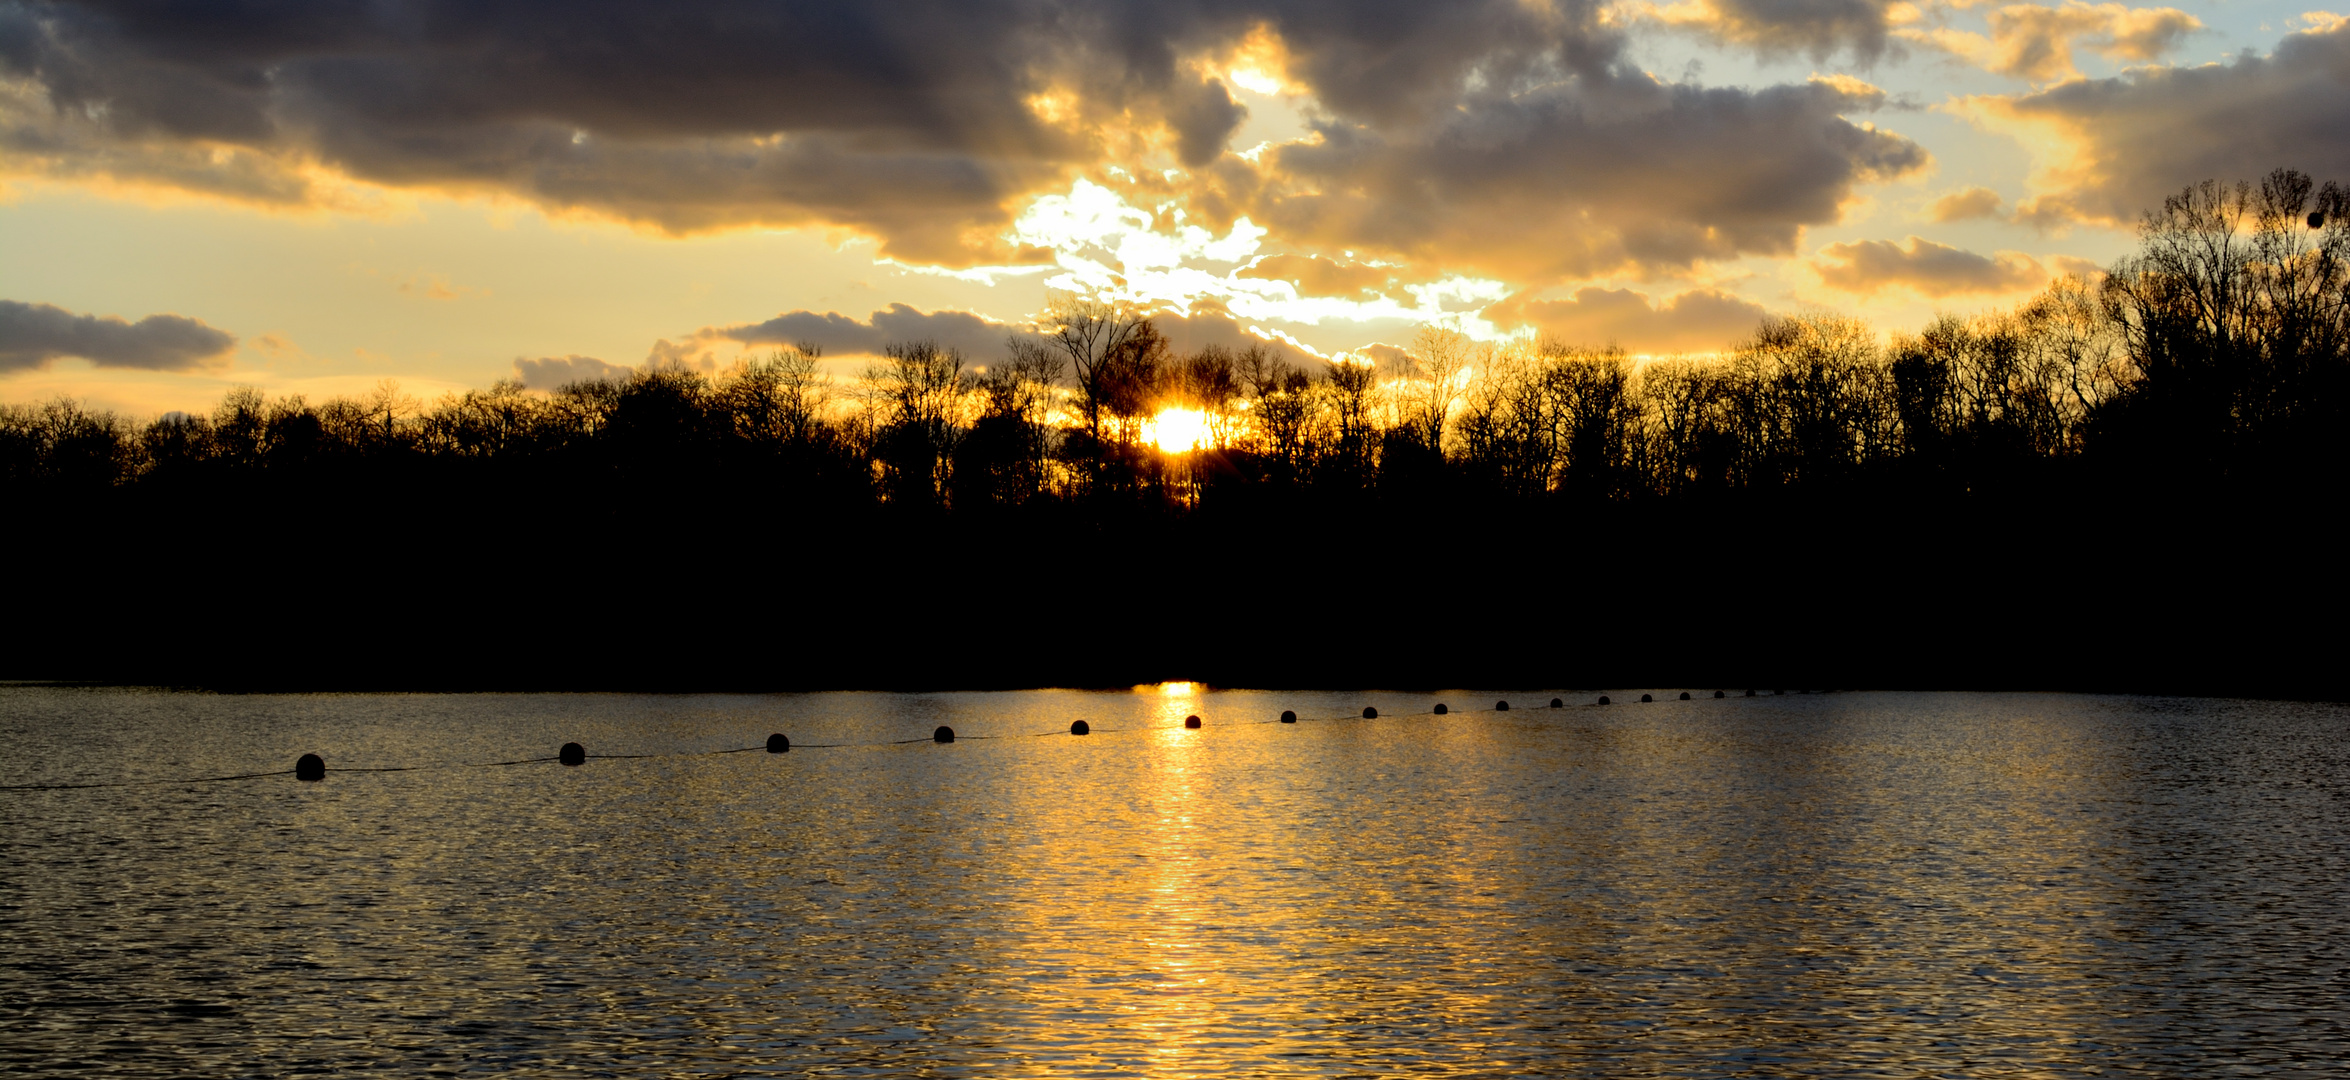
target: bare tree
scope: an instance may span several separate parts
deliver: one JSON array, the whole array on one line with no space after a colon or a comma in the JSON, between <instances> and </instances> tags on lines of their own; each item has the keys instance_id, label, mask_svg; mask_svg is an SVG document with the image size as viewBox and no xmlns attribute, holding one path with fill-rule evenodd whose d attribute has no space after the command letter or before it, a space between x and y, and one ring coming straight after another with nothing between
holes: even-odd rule
<instances>
[{"instance_id":1,"label":"bare tree","mask_svg":"<svg viewBox=\"0 0 2350 1080\"><path fill-rule=\"evenodd\" d=\"M2126 377L2118 329L2097 300L2095 288L2079 277L2066 276L2056 281L2018 313L2036 372L2052 387L2051 396L2059 402L2065 430L2064 447L2069 453L2081 450L2081 433L2090 418L2117 392Z\"/></svg>"},{"instance_id":2,"label":"bare tree","mask_svg":"<svg viewBox=\"0 0 2350 1080\"><path fill-rule=\"evenodd\" d=\"M1044 490L1053 448L1053 418L1066 358L1030 336L1012 335L1007 338L1007 359L986 370L977 383L982 412L956 450L954 477L957 507L976 502L1020 503Z\"/></svg>"},{"instance_id":3,"label":"bare tree","mask_svg":"<svg viewBox=\"0 0 2350 1080\"><path fill-rule=\"evenodd\" d=\"M1892 378L1872 331L1858 320L1823 313L1767 318L1737 353L1732 368L1740 434L1748 457L1741 480L1750 484L1824 478L1845 473L1857 464L1897 452L1900 430Z\"/></svg>"},{"instance_id":4,"label":"bare tree","mask_svg":"<svg viewBox=\"0 0 2350 1080\"><path fill-rule=\"evenodd\" d=\"M764 357L740 362L727 375L719 396L721 405L732 415L738 437L762 445L792 445L808 443L815 435L832 392L830 381L819 367L820 347L804 344L789 350L777 350Z\"/></svg>"},{"instance_id":5,"label":"bare tree","mask_svg":"<svg viewBox=\"0 0 2350 1080\"><path fill-rule=\"evenodd\" d=\"M934 501L947 480L952 451L963 426L966 398L971 388L960 351L927 341L887 345L884 362L869 367L864 381L873 388L877 447L892 501L927 503Z\"/></svg>"},{"instance_id":6,"label":"bare tree","mask_svg":"<svg viewBox=\"0 0 2350 1080\"><path fill-rule=\"evenodd\" d=\"M1241 377L1234 355L1223 347L1210 344L1184 359L1180 367L1181 396L1184 402L1199 409L1206 419L1212 444L1220 451L1230 444L1236 412L1235 407L1242 395Z\"/></svg>"},{"instance_id":7,"label":"bare tree","mask_svg":"<svg viewBox=\"0 0 2350 1080\"><path fill-rule=\"evenodd\" d=\"M1048 293L1045 323L1048 338L1067 356L1084 411L1087 432L1097 443L1100 438L1100 417L1105 405L1106 377L1111 375L1117 357L1130 350L1131 340L1148 326L1148 319L1130 308L1109 300L1072 293Z\"/></svg>"},{"instance_id":8,"label":"bare tree","mask_svg":"<svg viewBox=\"0 0 2350 1080\"><path fill-rule=\"evenodd\" d=\"M367 413L379 426L380 437L387 445L395 440L397 417L415 413L421 405L416 399L402 393L397 379L386 378L379 381L376 387L364 400Z\"/></svg>"},{"instance_id":9,"label":"bare tree","mask_svg":"<svg viewBox=\"0 0 2350 1080\"><path fill-rule=\"evenodd\" d=\"M1462 397L1464 376L1478 357L1479 350L1470 338L1456 330L1425 325L1417 333L1408 356L1408 379L1400 386L1401 421L1412 439L1440 455L1443 451L1447 421L1454 405Z\"/></svg>"},{"instance_id":10,"label":"bare tree","mask_svg":"<svg viewBox=\"0 0 2350 1080\"><path fill-rule=\"evenodd\" d=\"M1248 406L1247 444L1273 462L1275 474L1285 481L1296 477L1305 463L1305 440L1312 382L1304 371L1286 362L1272 348L1253 344L1235 357L1236 372L1249 393Z\"/></svg>"},{"instance_id":11,"label":"bare tree","mask_svg":"<svg viewBox=\"0 0 2350 1080\"><path fill-rule=\"evenodd\" d=\"M2139 254L2116 263L2103 288L2106 311L2118 329L2135 375L2114 404L2118 431L2135 431L2140 448L2168 461L2167 469L2234 471L2257 458L2274 465L2313 452L2345 407L2343 386L2350 374L2350 297L2350 191L2281 169L2258 185L2206 182L2189 187L2143 219Z\"/></svg>"},{"instance_id":12,"label":"bare tree","mask_svg":"<svg viewBox=\"0 0 2350 1080\"><path fill-rule=\"evenodd\" d=\"M1099 412L1107 412L1116 423L1116 445L1129 449L1139 437L1142 421L1158 411L1174 361L1168 345L1149 320L1142 320L1114 347L1097 359L1092 380ZM1099 434L1098 421L1092 433Z\"/></svg>"}]
</instances>

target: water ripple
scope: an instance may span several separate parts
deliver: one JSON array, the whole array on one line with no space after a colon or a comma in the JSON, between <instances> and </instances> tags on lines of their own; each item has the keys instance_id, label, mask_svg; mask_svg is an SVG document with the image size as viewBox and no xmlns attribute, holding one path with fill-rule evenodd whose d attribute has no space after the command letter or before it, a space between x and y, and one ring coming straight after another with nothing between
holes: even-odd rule
<instances>
[{"instance_id":1,"label":"water ripple","mask_svg":"<svg viewBox=\"0 0 2350 1080\"><path fill-rule=\"evenodd\" d=\"M320 1071L466 1075L1760 1077L1765 1076L2338 1075L2350 1061L2346 710L2331 706L2032 695L1816 695L1426 715L1433 697L1392 694L1156 694L248 697L0 687L1 785L87 783L267 772L312 749L340 768L539 758L564 740L643 758L209 784L0 793L0 1068L61 1076L244 1076ZM938 723L971 737L1063 730L1079 718L1096 734L707 756L784 730L800 745L921 739ZM1280 710L1352 718L1370 704L1383 719L1270 725ZM1553 696L1486 689L1454 700Z\"/></svg>"}]
</instances>

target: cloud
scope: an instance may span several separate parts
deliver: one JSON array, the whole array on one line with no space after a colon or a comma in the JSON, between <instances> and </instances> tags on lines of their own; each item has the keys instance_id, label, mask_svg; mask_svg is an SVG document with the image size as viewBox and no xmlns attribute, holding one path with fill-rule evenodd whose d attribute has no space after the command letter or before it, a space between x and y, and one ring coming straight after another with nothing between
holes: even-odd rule
<instances>
[{"instance_id":1,"label":"cloud","mask_svg":"<svg viewBox=\"0 0 2350 1080\"><path fill-rule=\"evenodd\" d=\"M1638 73L1585 73L1535 91L1481 96L1426 127L1397 132L1331 121L1317 126L1317 142L1289 144L1267 154L1268 167L1228 178L1231 203L1290 242L1391 253L1420 265L1446 265L1523 280L1553 280L1627 272L1673 272L1702 260L1791 253L1804 226L1833 222L1857 186L1921 171L1931 158L1906 138L1843 118L1882 106L1882 93L1854 79L1823 79L1754 91L1663 84Z\"/></svg>"},{"instance_id":2,"label":"cloud","mask_svg":"<svg viewBox=\"0 0 2350 1080\"><path fill-rule=\"evenodd\" d=\"M1927 160L1912 142L1843 118L1879 106L1881 95L1823 83L1744 90L1665 86L1641 72L1602 0L1327 3L1323 0L1168 0L1164 3L868 0L717 0L689 5L337 0L298 5L129 5L0 1L0 169L82 182L141 184L289 208L340 205L391 189L515 197L559 213L600 214L674 232L753 226L842 228L877 238L885 257L958 266L1038 261L1043 253L1004 236L1032 200L1121 165L1137 176L1190 169L1171 196L1220 226L1247 212L1307 231L1306 243L1431 254L1441 245L1501 240L1495 265L1581 269L1790 251L1801 227L1831 221L1856 184L1907 174ZM1872 57L1885 46L1881 0L1711 0L1737 33L1757 42L1832 42ZM1316 135L1247 160L1227 152L1245 113L1228 86L1239 77L1301 94Z\"/></svg>"},{"instance_id":3,"label":"cloud","mask_svg":"<svg viewBox=\"0 0 2350 1080\"><path fill-rule=\"evenodd\" d=\"M874 311L864 322L835 312L792 311L758 323L702 328L678 343L663 339L654 345L648 363L711 367L719 350L768 346L781 347L816 346L827 356L879 355L888 345L925 340L961 351L968 359L983 363L1003 350L1008 335L1024 332L1025 328L961 311L923 312L901 303L894 303L886 310Z\"/></svg>"},{"instance_id":4,"label":"cloud","mask_svg":"<svg viewBox=\"0 0 2350 1080\"><path fill-rule=\"evenodd\" d=\"M1989 189L1977 186L1951 193L1936 200L1928 210L1930 221L1945 223L1982 218L1996 218L2002 201L2001 196Z\"/></svg>"},{"instance_id":5,"label":"cloud","mask_svg":"<svg viewBox=\"0 0 2350 1080\"><path fill-rule=\"evenodd\" d=\"M2053 144L2038 160L2031 184L2038 194L2019 206L2019 219L2050 229L2080 223L2119 226L2133 221L2187 185L2207 179L2252 179L2278 167L2295 167L2324 179L2350 177L2350 71L2350 20L2340 20L2286 36L2268 58L2246 53L2227 63L2185 68L2140 67L2113 78L2068 82L2031 94L1966 98L1957 109L1982 128L2018 135L2029 145Z\"/></svg>"},{"instance_id":6,"label":"cloud","mask_svg":"<svg viewBox=\"0 0 2350 1080\"><path fill-rule=\"evenodd\" d=\"M1903 244L1875 240L1827 245L1810 264L1830 288L1865 297L1890 287L1905 287L1928 297L2009 292L2037 286L2049 278L2048 270L2035 260L2018 252L2002 252L1991 258L1910 235Z\"/></svg>"},{"instance_id":7,"label":"cloud","mask_svg":"<svg viewBox=\"0 0 2350 1080\"><path fill-rule=\"evenodd\" d=\"M1941 47L1990 71L2040 83L2078 76L2071 52L2076 43L2115 60L2150 62L2182 46L2187 38L2203 29L2203 24L2189 13L2173 8L2132 8L2116 3L2092 5L2076 0L2069 0L2061 6L2018 4L1999 7L1987 16L1989 36L1945 28L1905 31L1906 36Z\"/></svg>"},{"instance_id":8,"label":"cloud","mask_svg":"<svg viewBox=\"0 0 2350 1080\"><path fill-rule=\"evenodd\" d=\"M1374 342L1349 351L1354 357L1372 364L1384 371L1398 375L1408 375L1414 371L1414 359L1409 349L1383 342Z\"/></svg>"},{"instance_id":9,"label":"cloud","mask_svg":"<svg viewBox=\"0 0 2350 1080\"><path fill-rule=\"evenodd\" d=\"M1274 255L1257 260L1254 264L1237 272L1236 276L1288 281L1303 295L1353 297L1363 292L1380 289L1396 276L1393 268L1298 255Z\"/></svg>"},{"instance_id":10,"label":"cloud","mask_svg":"<svg viewBox=\"0 0 2350 1080\"><path fill-rule=\"evenodd\" d=\"M538 390L554 390L570 384L601 380L624 381L636 373L634 369L581 355L571 355L560 358L515 359L514 375L526 388Z\"/></svg>"},{"instance_id":11,"label":"cloud","mask_svg":"<svg viewBox=\"0 0 2350 1080\"><path fill-rule=\"evenodd\" d=\"M1214 162L1246 115L1212 60L1270 35L1288 73L1334 115L1383 123L1442 109L1471 75L1507 79L1542 55L1612 56L1620 44L1597 23L1595 0L1541 7L1500 0L1434 6L1389 0L1381 11L1309 0L1030 3L1025 0L828 0L780 5L759 0L711 0L686 6L425 0L327 0L301 5L119 5L86 0L0 3L0 148L14 171L165 186L275 205L311 205L330 196L339 176L384 186L515 195L554 210L605 214L678 232L749 224L845 226L878 237L891 257L964 262L1008 253L995 239L1021 196L1063 186L1084 166L1156 152L1192 168Z\"/></svg>"},{"instance_id":12,"label":"cloud","mask_svg":"<svg viewBox=\"0 0 2350 1080\"><path fill-rule=\"evenodd\" d=\"M1894 48L1890 40L1896 15L1905 6L1894 0L1688 0L1668 5L1648 4L1642 12L1671 26L1689 30L1724 43L1745 46L1766 57L1803 54L1821 63L1842 49L1864 64L1876 61Z\"/></svg>"},{"instance_id":13,"label":"cloud","mask_svg":"<svg viewBox=\"0 0 2350 1080\"><path fill-rule=\"evenodd\" d=\"M150 315L133 324L115 316L77 315L53 305L0 300L0 373L45 369L60 358L81 358L101 367L164 371L193 371L224 366L237 338L192 318L171 314Z\"/></svg>"},{"instance_id":14,"label":"cloud","mask_svg":"<svg viewBox=\"0 0 2350 1080\"><path fill-rule=\"evenodd\" d=\"M1486 309L1484 316L1498 325L1533 325L1542 335L1577 345L1619 344L1634 352L1688 352L1720 349L1751 333L1768 312L1762 306L1727 293L1703 289L1680 293L1660 305L1639 292L1586 287L1565 300L1534 300L1518 295Z\"/></svg>"},{"instance_id":15,"label":"cloud","mask_svg":"<svg viewBox=\"0 0 2350 1080\"><path fill-rule=\"evenodd\" d=\"M1318 358L1316 354L1299 347L1285 335L1271 332L1251 332L1251 325L1209 305L1205 305L1188 315L1160 313L1152 318L1154 326L1168 342L1171 349L1179 354L1193 353L1212 345L1238 351L1252 347L1264 347L1289 363L1300 364Z\"/></svg>"}]
</instances>

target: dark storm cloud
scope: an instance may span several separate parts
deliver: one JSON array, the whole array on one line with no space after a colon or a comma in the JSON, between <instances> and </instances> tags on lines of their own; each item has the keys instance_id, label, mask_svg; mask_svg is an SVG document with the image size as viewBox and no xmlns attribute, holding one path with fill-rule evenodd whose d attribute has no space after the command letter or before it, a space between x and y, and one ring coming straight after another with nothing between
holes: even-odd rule
<instances>
[{"instance_id":1,"label":"dark storm cloud","mask_svg":"<svg viewBox=\"0 0 2350 1080\"><path fill-rule=\"evenodd\" d=\"M112 316L78 315L50 304L0 300L0 374L45 368L60 358L80 358L102 367L184 372L218 365L236 345L236 337L191 318L170 314L150 315L134 323Z\"/></svg>"},{"instance_id":2,"label":"dark storm cloud","mask_svg":"<svg viewBox=\"0 0 2350 1080\"><path fill-rule=\"evenodd\" d=\"M2189 184L2208 179L2253 180L2277 167L2293 167L2327 180L2350 177L2350 19L2286 37L2268 58L2245 53L2229 63L2190 67L2134 69L2118 77L2067 82L2042 92L2017 97L1972 99L1969 109L1994 127L2016 122L2054 127L2068 137L2073 159L2050 173L2053 185L2019 208L2019 219L2049 227L2081 222L2120 224L2131 222Z\"/></svg>"},{"instance_id":3,"label":"dark storm cloud","mask_svg":"<svg viewBox=\"0 0 2350 1080\"><path fill-rule=\"evenodd\" d=\"M846 225L879 238L893 256L949 262L1023 257L997 239L1019 199L1155 141L1186 166L1215 173L1225 204L1296 187L1224 152L1245 113L1207 61L1258 35L1276 41L1289 78L1311 90L1328 142L1279 154L1279 163L1315 185L1359 167L1376 196L1400 201L1391 227L1287 198L1286 220L1405 245L1514 233L1510 223L1472 223L1468 201L1487 193L1535 199L1570 192L1582 212L1615 213L1655 186L1674 204L1642 210L1596 259L1672 260L1785 248L1797 226L1824 220L1855 181L1907 170L1924 158L1914 146L1837 118L1868 103L1813 87L1681 92L1652 85L1630 67L1596 0L1330 3L1325 0L1196 0L1130 5L1096 0L885 0L548 3L544 0L337 0L187 4L0 0L0 107L0 149L15 170L150 183L278 204L321 201L318 178L336 171L385 185L494 192L682 231L753 223ZM1849 0L1743 1L1738 26L1797 26L1792 39L1868 44ZM1429 152L1461 154L1460 162L1406 162Z\"/></svg>"}]
</instances>

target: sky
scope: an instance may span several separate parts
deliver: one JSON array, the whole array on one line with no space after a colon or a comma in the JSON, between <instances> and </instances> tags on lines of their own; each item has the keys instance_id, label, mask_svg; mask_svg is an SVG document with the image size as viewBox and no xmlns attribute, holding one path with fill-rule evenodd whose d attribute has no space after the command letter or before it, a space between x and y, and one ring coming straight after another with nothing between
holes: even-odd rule
<instances>
[{"instance_id":1,"label":"sky","mask_svg":"<svg viewBox=\"0 0 2350 1080\"><path fill-rule=\"evenodd\" d=\"M368 392L389 377L420 398L516 378L536 389L656 363L718 370L739 357L806 342L847 371L893 341L935 340L989 364L1057 291L1107 295L1151 309L1177 346L1271 342L1298 358L1378 355L1432 323L1490 341L1529 335L1653 354L1720 351L1772 313L1840 311L1888 332L2026 301L2055 275L2086 273L2131 250L2138 215L2193 181L2254 179L2279 166L2350 182L2350 19L2296 2L2018 3L1887 0L1368 0L1013 0L661 3L375 0L0 2L0 403L70 398L135 415L207 410L235 384L317 399Z\"/></svg>"}]
</instances>

